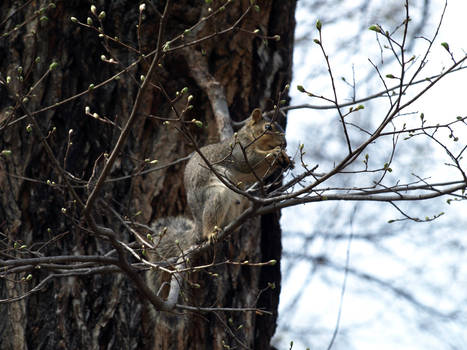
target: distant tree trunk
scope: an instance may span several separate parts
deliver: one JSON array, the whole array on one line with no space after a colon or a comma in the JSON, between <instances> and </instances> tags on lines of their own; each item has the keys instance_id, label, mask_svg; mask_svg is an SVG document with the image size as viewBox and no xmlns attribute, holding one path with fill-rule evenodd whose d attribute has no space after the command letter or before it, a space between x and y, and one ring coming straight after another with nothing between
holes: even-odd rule
<instances>
[{"instance_id":1,"label":"distant tree trunk","mask_svg":"<svg viewBox=\"0 0 467 350\"><path fill-rule=\"evenodd\" d=\"M18 302L0 305L0 349L223 349L224 345L267 350L275 330L280 283L280 263L274 266L260 267L222 266L210 270L216 277L204 272L189 277L202 288L187 288L179 301L191 305L207 307L260 307L273 312L272 316L246 312L224 312L173 314L157 311L155 322L150 320L150 306L124 274L117 273L55 279L38 292ZM236 121L244 120L254 107L271 108L280 90L290 81L295 1L266 0L258 2L260 12L250 11L240 24L241 28L270 36L279 35L281 40L266 40L245 31L234 30L185 49L167 54L155 74L157 85L147 89L137 120L119 158L110 172L110 179L135 173L149 159L157 159L161 166L190 154L194 149L174 128L146 115L150 114L165 117L174 115L159 85L172 97L186 85L194 98L193 117L203 121L207 128L192 128L200 145L217 141L219 137L209 98L195 68L209 75L224 88L231 117ZM55 60L59 65L40 84L26 104L30 111L35 111L86 90L91 83L97 85L138 58L136 53L109 42L112 53L122 65L117 66L101 61L101 54L110 57L97 33L69 21L72 16L84 23L89 16L97 23L90 11L91 1L56 1L56 8L48 7L49 1L33 1L21 8L23 2L7 0L0 5L0 33L10 33L0 39L0 70L2 78L11 77L12 89L26 93ZM0 150L11 150L11 155L0 157L0 259L28 255L27 250L38 250L43 255L88 254L106 254L110 244L87 233L82 222L74 220L79 209L34 133L18 108L11 115L9 107L17 104L0 85ZM41 129L63 167L77 178L87 181L92 175L96 159L113 148L120 133L118 128L85 114L85 107L121 126L129 116L138 87L139 77L147 71L149 63L138 65L119 79L58 107L36 114ZM146 224L164 216L189 215L182 179L185 162L179 162L171 166L142 175L106 183L99 196L120 214ZM250 221L223 243L216 246L215 259L260 262L275 259L280 262L281 250L280 213L275 213ZM139 11L136 1L94 1L98 12L105 10L104 32L130 45L138 46L137 28ZM168 40L194 24L208 11L205 1L172 0L165 36ZM147 4L141 30L141 46L145 53L154 50L164 0ZM251 4L249 0L233 1L222 14L200 28L197 37L229 28ZM26 292L46 275L38 268L30 281L16 282L0 278L0 299L15 297ZM99 223L114 229L122 241L131 242L135 239L105 208L103 202L96 202L95 210ZM48 9L15 31L14 26L32 17L42 6ZM199 258L199 263L213 261L213 252ZM89 190L78 186L76 190L85 201ZM15 243L27 245L23 250L13 248ZM13 279L20 280L26 273L17 273ZM216 0L210 6L219 7Z\"/></svg>"}]
</instances>

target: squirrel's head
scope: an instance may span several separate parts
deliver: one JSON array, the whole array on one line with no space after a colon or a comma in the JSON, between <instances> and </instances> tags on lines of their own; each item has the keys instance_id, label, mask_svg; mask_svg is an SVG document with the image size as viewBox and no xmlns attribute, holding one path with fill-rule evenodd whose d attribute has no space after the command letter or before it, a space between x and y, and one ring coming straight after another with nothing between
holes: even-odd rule
<instances>
[{"instance_id":1,"label":"squirrel's head","mask_svg":"<svg viewBox=\"0 0 467 350\"><path fill-rule=\"evenodd\" d=\"M250 140L255 148L266 151L274 149L278 146L282 148L286 148L286 142L285 133L281 126L276 122L266 117L263 117L261 109L254 109L243 128L251 138Z\"/></svg>"}]
</instances>

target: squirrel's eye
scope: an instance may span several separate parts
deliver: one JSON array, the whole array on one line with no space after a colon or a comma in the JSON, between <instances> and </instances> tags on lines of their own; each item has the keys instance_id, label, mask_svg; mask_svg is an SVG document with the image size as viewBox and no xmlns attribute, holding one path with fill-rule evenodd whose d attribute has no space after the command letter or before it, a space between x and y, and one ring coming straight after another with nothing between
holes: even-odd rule
<instances>
[{"instance_id":1,"label":"squirrel's eye","mask_svg":"<svg viewBox=\"0 0 467 350\"><path fill-rule=\"evenodd\" d=\"M265 126L265 130L270 131L272 130L272 128L271 124L266 124Z\"/></svg>"}]
</instances>

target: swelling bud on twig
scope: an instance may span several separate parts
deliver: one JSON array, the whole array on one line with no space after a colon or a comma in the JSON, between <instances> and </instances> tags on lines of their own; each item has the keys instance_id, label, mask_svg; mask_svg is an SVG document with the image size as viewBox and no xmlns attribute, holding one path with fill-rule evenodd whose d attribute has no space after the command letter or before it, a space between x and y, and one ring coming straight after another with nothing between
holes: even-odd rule
<instances>
[{"instance_id":1,"label":"swelling bud on twig","mask_svg":"<svg viewBox=\"0 0 467 350\"><path fill-rule=\"evenodd\" d=\"M316 23L316 29L319 31L321 31L322 26L322 22L318 19Z\"/></svg>"},{"instance_id":2,"label":"swelling bud on twig","mask_svg":"<svg viewBox=\"0 0 467 350\"><path fill-rule=\"evenodd\" d=\"M75 23L78 23L78 19L75 17L70 17L70 20Z\"/></svg>"},{"instance_id":3,"label":"swelling bud on twig","mask_svg":"<svg viewBox=\"0 0 467 350\"><path fill-rule=\"evenodd\" d=\"M449 44L446 42L442 42L441 45L444 48L449 52L450 52Z\"/></svg>"},{"instance_id":4,"label":"swelling bud on twig","mask_svg":"<svg viewBox=\"0 0 467 350\"><path fill-rule=\"evenodd\" d=\"M381 28L377 25L371 25L368 29L372 31L374 31L378 33L381 33Z\"/></svg>"},{"instance_id":5,"label":"swelling bud on twig","mask_svg":"<svg viewBox=\"0 0 467 350\"><path fill-rule=\"evenodd\" d=\"M58 67L58 63L56 62L52 62L49 67L49 68L51 71Z\"/></svg>"}]
</instances>

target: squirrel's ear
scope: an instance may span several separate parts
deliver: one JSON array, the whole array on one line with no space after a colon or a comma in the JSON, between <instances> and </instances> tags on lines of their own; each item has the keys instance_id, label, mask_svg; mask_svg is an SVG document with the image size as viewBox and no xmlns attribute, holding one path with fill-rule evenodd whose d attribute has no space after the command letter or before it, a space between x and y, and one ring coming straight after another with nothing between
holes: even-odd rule
<instances>
[{"instance_id":1,"label":"squirrel's ear","mask_svg":"<svg viewBox=\"0 0 467 350\"><path fill-rule=\"evenodd\" d=\"M257 108L253 110L250 116L254 124L258 122L262 119L262 111L258 108Z\"/></svg>"}]
</instances>

